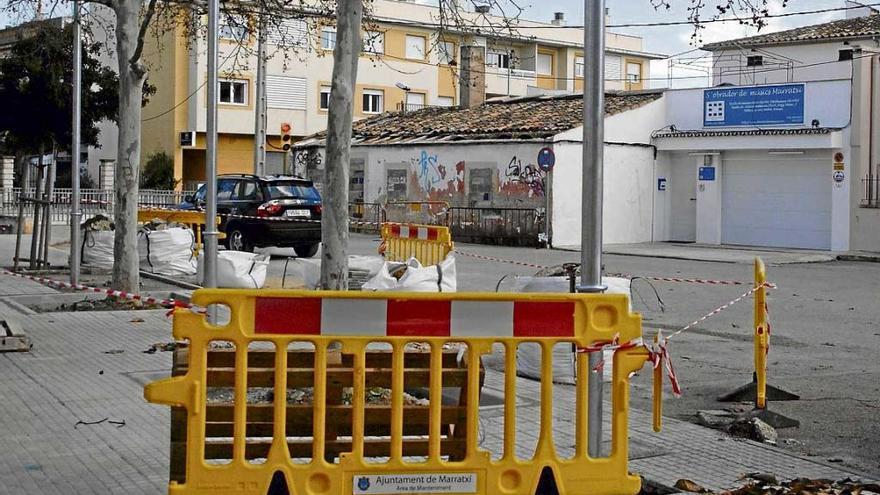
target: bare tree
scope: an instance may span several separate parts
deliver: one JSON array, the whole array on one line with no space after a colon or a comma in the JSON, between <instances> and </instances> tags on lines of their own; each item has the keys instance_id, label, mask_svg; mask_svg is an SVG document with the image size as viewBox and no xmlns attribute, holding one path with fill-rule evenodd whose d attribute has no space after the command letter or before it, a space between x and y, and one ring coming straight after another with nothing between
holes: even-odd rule
<instances>
[{"instance_id":1,"label":"bare tree","mask_svg":"<svg viewBox=\"0 0 880 495\"><path fill-rule=\"evenodd\" d=\"M348 210L348 181L354 93L358 62L361 50L361 27L363 12L362 0L339 0L336 15L337 33L330 96L326 148L324 212L322 219L322 243L321 287L327 290L346 290L348 286L347 248L349 235Z\"/></svg>"},{"instance_id":2,"label":"bare tree","mask_svg":"<svg viewBox=\"0 0 880 495\"><path fill-rule=\"evenodd\" d=\"M759 30L767 26L770 13L771 0L649 0L655 10L669 10L677 2L688 2L687 10L687 20L693 25L694 30L691 36L691 43L698 44L702 43L702 31L706 26L707 21L712 22L722 18L729 17L735 19L741 24L755 27ZM781 0L781 7L786 8L789 0Z\"/></svg>"}]
</instances>

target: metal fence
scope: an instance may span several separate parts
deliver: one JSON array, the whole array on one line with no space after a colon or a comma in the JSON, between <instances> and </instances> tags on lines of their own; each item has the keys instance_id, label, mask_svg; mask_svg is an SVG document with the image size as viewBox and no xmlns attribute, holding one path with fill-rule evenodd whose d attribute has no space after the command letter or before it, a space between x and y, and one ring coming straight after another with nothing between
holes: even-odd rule
<instances>
[{"instance_id":1,"label":"metal fence","mask_svg":"<svg viewBox=\"0 0 880 495\"><path fill-rule=\"evenodd\" d=\"M403 201L401 202L389 202L383 205L383 222L404 223L412 223L428 225L437 225L448 226L448 211L450 206L448 202L442 201Z\"/></svg>"},{"instance_id":2,"label":"metal fence","mask_svg":"<svg viewBox=\"0 0 880 495\"><path fill-rule=\"evenodd\" d=\"M539 246L541 242L539 237L544 231L545 226L543 210L536 208L493 208L451 207L448 211L450 227L454 241L475 243L517 246Z\"/></svg>"},{"instance_id":3,"label":"metal fence","mask_svg":"<svg viewBox=\"0 0 880 495\"><path fill-rule=\"evenodd\" d=\"M97 189L82 189L81 194L81 210L85 219L101 214L109 217L113 215L114 195L113 190ZM161 207L174 207L180 204L186 195L193 193L188 191L141 190L139 194L139 204L144 206ZM50 222L57 224L69 222L72 197L72 190L68 188L55 188L51 197ZM19 197L23 194L27 197L33 197L35 188L26 188L23 193L22 188L1 188L0 193L0 216L17 216L19 209ZM23 210L25 216L33 215L33 203L25 203Z\"/></svg>"},{"instance_id":4,"label":"metal fence","mask_svg":"<svg viewBox=\"0 0 880 495\"><path fill-rule=\"evenodd\" d=\"M880 208L880 177L872 176L868 176L861 180L863 188L863 193L861 203L861 207Z\"/></svg>"},{"instance_id":5,"label":"metal fence","mask_svg":"<svg viewBox=\"0 0 880 495\"><path fill-rule=\"evenodd\" d=\"M380 230L380 225L384 218L384 210L382 205L378 203L370 203L357 202L348 204L349 219L351 220L350 229L353 232L368 233L378 233Z\"/></svg>"}]
</instances>

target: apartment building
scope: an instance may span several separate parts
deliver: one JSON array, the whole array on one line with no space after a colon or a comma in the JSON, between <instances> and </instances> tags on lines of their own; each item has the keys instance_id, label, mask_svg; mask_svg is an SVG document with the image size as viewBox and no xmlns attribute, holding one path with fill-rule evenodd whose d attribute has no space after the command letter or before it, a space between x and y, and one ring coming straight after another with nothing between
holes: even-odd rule
<instances>
[{"instance_id":1,"label":"apartment building","mask_svg":"<svg viewBox=\"0 0 880 495\"><path fill-rule=\"evenodd\" d=\"M583 29L567 28L561 13L546 22L519 21L515 30L501 30L501 19L479 12L464 13L469 20L467 29L440 29L437 8L408 1L378 0L372 2L371 21L364 24L364 49L359 63L355 102L355 120L376 114L430 106L458 105L458 68L461 45L485 46L485 96L521 96L543 92L568 92L582 89L584 60L582 47ZM187 186L204 178L206 113L206 44L204 39L186 40L181 27L152 40L144 53L151 67L149 80L158 90L143 110L143 155L163 151L174 157L175 175ZM268 33L267 92L267 174L292 169L280 144L281 125L289 124L294 141L326 128L335 31L332 19L284 20L284 33L275 28ZM253 171L256 56L243 56L242 44L253 49L256 35L245 26L223 26L220 30L219 146L218 167L220 173ZM650 75L649 62L664 56L644 51L639 37L608 33L605 65L608 89L641 89ZM103 147L90 151L90 167L97 170L100 160L115 159L115 131L109 123L102 134Z\"/></svg>"}]
</instances>

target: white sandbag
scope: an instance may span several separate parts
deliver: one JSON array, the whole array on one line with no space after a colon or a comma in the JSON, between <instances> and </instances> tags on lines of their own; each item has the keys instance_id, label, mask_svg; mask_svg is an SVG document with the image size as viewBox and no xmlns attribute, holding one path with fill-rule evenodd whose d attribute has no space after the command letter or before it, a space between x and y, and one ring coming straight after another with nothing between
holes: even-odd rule
<instances>
[{"instance_id":1,"label":"white sandbag","mask_svg":"<svg viewBox=\"0 0 880 495\"><path fill-rule=\"evenodd\" d=\"M224 288L258 289L264 287L270 259L269 254L257 254L248 252L224 250L217 253L217 287ZM204 254L202 250L198 257L198 276L199 284L203 283Z\"/></svg>"},{"instance_id":2,"label":"white sandbag","mask_svg":"<svg viewBox=\"0 0 880 495\"><path fill-rule=\"evenodd\" d=\"M348 265L350 270L359 270L366 271L370 279L377 274L382 268L385 262L384 257L379 256L350 255L348 258Z\"/></svg>"},{"instance_id":3,"label":"white sandbag","mask_svg":"<svg viewBox=\"0 0 880 495\"><path fill-rule=\"evenodd\" d=\"M289 258L285 263L284 270L282 273L282 287L289 289L298 289L315 290L320 286L321 259L295 258Z\"/></svg>"},{"instance_id":4,"label":"white sandbag","mask_svg":"<svg viewBox=\"0 0 880 495\"><path fill-rule=\"evenodd\" d=\"M553 351L553 381L559 383L574 384L576 380L576 351L571 345L555 345ZM568 277L517 277L514 285L513 292L569 292L570 284ZM534 343L525 343L517 346L517 375L539 380L541 379L541 346ZM631 310L630 279L612 277L602 277L603 284L608 287L606 294L626 294ZM603 359L606 364L603 368L603 382L611 382L613 371L612 367L613 351L603 351Z\"/></svg>"},{"instance_id":5,"label":"white sandbag","mask_svg":"<svg viewBox=\"0 0 880 495\"><path fill-rule=\"evenodd\" d=\"M84 230L83 235L83 240L81 248L81 260L82 264L91 267L108 270L112 269L114 261L114 231L110 230L102 231Z\"/></svg>"},{"instance_id":6,"label":"white sandbag","mask_svg":"<svg viewBox=\"0 0 880 495\"><path fill-rule=\"evenodd\" d=\"M397 266L397 264L386 262L375 276L364 284L363 290L368 291L432 292L456 292L457 286L455 258L451 253L439 265L422 266L418 259L412 258L408 261L406 270L399 280L391 275L392 266Z\"/></svg>"},{"instance_id":7,"label":"white sandbag","mask_svg":"<svg viewBox=\"0 0 880 495\"><path fill-rule=\"evenodd\" d=\"M140 269L151 273L168 276L196 275L197 269L197 262L194 255L195 241L194 233L191 229L179 227L174 227L161 230L142 230L138 236L138 247L140 262Z\"/></svg>"}]
</instances>

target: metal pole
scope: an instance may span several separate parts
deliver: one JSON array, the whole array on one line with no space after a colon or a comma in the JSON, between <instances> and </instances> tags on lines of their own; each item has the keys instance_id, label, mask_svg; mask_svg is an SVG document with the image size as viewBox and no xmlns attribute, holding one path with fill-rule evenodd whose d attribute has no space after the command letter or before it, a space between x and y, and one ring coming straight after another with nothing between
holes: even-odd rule
<instances>
[{"instance_id":1,"label":"metal pole","mask_svg":"<svg viewBox=\"0 0 880 495\"><path fill-rule=\"evenodd\" d=\"M595 293L604 292L606 288L602 283L602 262L601 258L602 242L604 114L604 14L604 0L584 0L584 52L585 56L584 73L583 143L581 272L579 292ZM591 457L601 456L602 422L602 375L596 374L590 376L588 391L588 452ZM598 353L589 353L590 370L595 368L603 357Z\"/></svg>"},{"instance_id":2,"label":"metal pole","mask_svg":"<svg viewBox=\"0 0 880 495\"><path fill-rule=\"evenodd\" d=\"M43 167L43 158L44 148L41 146L39 151L40 155L38 159L37 174L37 180L33 197L34 201L34 206L33 210L34 214L33 220L30 257L29 262L29 267L32 271L37 268L38 249L39 239L42 230L40 226L41 214L41 200L44 165Z\"/></svg>"},{"instance_id":3,"label":"metal pole","mask_svg":"<svg viewBox=\"0 0 880 495\"><path fill-rule=\"evenodd\" d=\"M257 39L258 43L257 52L256 97L255 113L254 150L254 173L259 176L265 175L266 150L267 103L266 98L266 58L267 54L266 39L265 13L261 12L258 19L258 30Z\"/></svg>"},{"instance_id":4,"label":"metal pole","mask_svg":"<svg viewBox=\"0 0 880 495\"><path fill-rule=\"evenodd\" d=\"M82 214L80 208L80 175L79 171L80 149L81 101L81 24L80 4L78 0L73 1L73 83L72 106L72 135L71 158L71 201L70 224L70 284L75 285L79 284L80 264L80 225Z\"/></svg>"},{"instance_id":5,"label":"metal pole","mask_svg":"<svg viewBox=\"0 0 880 495\"><path fill-rule=\"evenodd\" d=\"M211 288L216 287L216 262L218 245L218 234L216 222L217 210L216 194L217 190L217 152L218 136L217 93L219 88L218 73L218 56L219 0L208 0L208 20L207 90L206 159L205 179L206 183L206 218L204 236L204 286Z\"/></svg>"}]
</instances>

